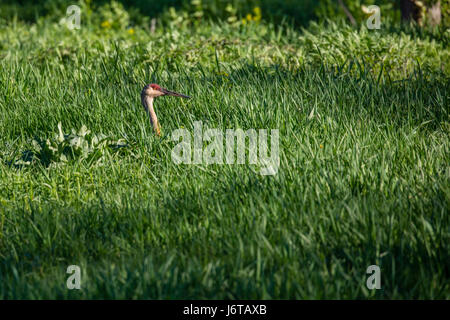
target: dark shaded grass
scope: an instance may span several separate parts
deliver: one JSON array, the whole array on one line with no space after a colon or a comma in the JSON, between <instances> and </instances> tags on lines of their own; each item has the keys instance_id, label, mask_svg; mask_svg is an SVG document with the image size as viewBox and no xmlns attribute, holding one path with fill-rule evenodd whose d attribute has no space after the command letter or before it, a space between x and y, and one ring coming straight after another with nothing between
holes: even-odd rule
<instances>
[{"instance_id":1,"label":"dark shaded grass","mask_svg":"<svg viewBox=\"0 0 450 320\"><path fill-rule=\"evenodd\" d=\"M182 194L167 194L156 204L151 198L141 204L132 199L123 200L121 205L106 207L102 202L86 206L66 208L48 205L41 209L33 207L27 210L15 210L6 223L8 232L3 234L2 240L12 251L1 264L3 298L24 297L183 298L323 298L331 297L356 298L365 296L365 267L375 263L381 266L383 274L383 292L376 294L381 297L404 297L406 288L410 297L446 297L448 286L438 279L447 272L448 251L445 244L447 216L445 210L419 199L411 200L407 203L393 200L387 201L385 195L349 196L343 199L300 192L287 192L284 199L271 197L261 201L272 187L270 181L262 182L264 188L251 187L253 181L240 181L238 185L228 186L229 182L218 180L215 188L203 192L201 197L193 191ZM75 262L83 267L83 289L78 295L64 289L64 267ZM431 212L430 222L409 213ZM221 193L224 184L233 192ZM404 196L398 193L393 196L400 199ZM219 195L226 194L227 202ZM14 274L29 275L17 278ZM442 201L440 194L434 201ZM285 191L287 186L277 186Z\"/></svg>"}]
</instances>

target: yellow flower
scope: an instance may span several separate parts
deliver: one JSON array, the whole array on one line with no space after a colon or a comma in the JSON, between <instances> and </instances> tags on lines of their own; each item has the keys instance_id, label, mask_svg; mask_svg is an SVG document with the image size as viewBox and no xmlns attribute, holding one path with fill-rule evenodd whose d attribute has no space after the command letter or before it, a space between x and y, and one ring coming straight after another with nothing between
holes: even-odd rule
<instances>
[{"instance_id":1,"label":"yellow flower","mask_svg":"<svg viewBox=\"0 0 450 320\"><path fill-rule=\"evenodd\" d=\"M250 13L246 15L246 19L249 21L253 20L252 19L252 15Z\"/></svg>"},{"instance_id":2,"label":"yellow flower","mask_svg":"<svg viewBox=\"0 0 450 320\"><path fill-rule=\"evenodd\" d=\"M111 24L110 22L106 20L107 21L103 21L101 24L101 27L106 28L111 28Z\"/></svg>"},{"instance_id":3,"label":"yellow flower","mask_svg":"<svg viewBox=\"0 0 450 320\"><path fill-rule=\"evenodd\" d=\"M135 33L134 29L132 28L130 28L130 30L129 28L127 32L131 35Z\"/></svg>"},{"instance_id":4,"label":"yellow flower","mask_svg":"<svg viewBox=\"0 0 450 320\"><path fill-rule=\"evenodd\" d=\"M253 11L255 15L253 18L254 21L260 21L262 16L260 7L255 7L253 10Z\"/></svg>"},{"instance_id":5,"label":"yellow flower","mask_svg":"<svg viewBox=\"0 0 450 320\"><path fill-rule=\"evenodd\" d=\"M224 77L228 77L229 76L228 73L224 72L226 71L222 71L220 72L216 72L218 76L219 75L224 76Z\"/></svg>"},{"instance_id":6,"label":"yellow flower","mask_svg":"<svg viewBox=\"0 0 450 320\"><path fill-rule=\"evenodd\" d=\"M324 145L320 144L320 148L323 148L323 146Z\"/></svg>"}]
</instances>

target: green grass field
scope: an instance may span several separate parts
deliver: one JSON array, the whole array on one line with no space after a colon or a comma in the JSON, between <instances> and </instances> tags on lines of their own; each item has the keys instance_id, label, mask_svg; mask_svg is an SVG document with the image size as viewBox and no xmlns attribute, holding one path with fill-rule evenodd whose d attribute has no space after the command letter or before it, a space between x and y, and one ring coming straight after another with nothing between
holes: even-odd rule
<instances>
[{"instance_id":1,"label":"green grass field","mask_svg":"<svg viewBox=\"0 0 450 320\"><path fill-rule=\"evenodd\" d=\"M17 21L2 24L0 28L0 299L92 298L173 299L334 299L343 298L404 299L449 299L449 216L450 184L449 151L450 33L391 27L377 31L331 23L320 25L313 24L304 30L264 23L235 26L228 24L205 23L196 27L157 29L153 34L142 28L115 31L89 27L71 31L54 22L42 21L31 26ZM211 128L280 129L280 168L275 176L262 176L249 165L176 165L172 160L172 131L182 127L191 131L196 120ZM155 137L140 102L140 89L151 81L194 97L188 101L164 96L155 102L162 129L162 138ZM85 141L93 148L76 151L57 139L59 122L65 135L84 126L89 130ZM382 289L374 291L366 289L366 268L371 265L380 265ZM67 266L80 265L82 272L82 290L67 290ZM92 141L95 134L123 143L120 149ZM58 150L40 150L47 138Z\"/></svg>"}]
</instances>

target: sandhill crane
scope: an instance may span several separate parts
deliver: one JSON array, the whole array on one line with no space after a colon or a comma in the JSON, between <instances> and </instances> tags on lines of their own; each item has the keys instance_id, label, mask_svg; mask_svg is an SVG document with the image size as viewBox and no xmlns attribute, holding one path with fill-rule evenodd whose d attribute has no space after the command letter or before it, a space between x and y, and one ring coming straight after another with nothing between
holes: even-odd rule
<instances>
[{"instance_id":1,"label":"sandhill crane","mask_svg":"<svg viewBox=\"0 0 450 320\"><path fill-rule=\"evenodd\" d=\"M166 95L179 97L186 98L191 98L188 96L165 89L156 84L152 83L154 84L149 84L144 87L141 93L141 101L145 110L149 113L150 121L157 136L161 135L160 134L160 128L156 114L154 110L153 104L153 100L157 97Z\"/></svg>"}]
</instances>

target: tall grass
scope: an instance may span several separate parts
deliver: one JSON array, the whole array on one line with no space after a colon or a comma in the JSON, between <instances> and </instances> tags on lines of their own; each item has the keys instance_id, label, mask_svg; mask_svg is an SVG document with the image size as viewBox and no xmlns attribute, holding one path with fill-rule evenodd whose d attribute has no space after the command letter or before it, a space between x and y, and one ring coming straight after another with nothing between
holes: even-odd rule
<instances>
[{"instance_id":1,"label":"tall grass","mask_svg":"<svg viewBox=\"0 0 450 320\"><path fill-rule=\"evenodd\" d=\"M135 33L91 29L69 32L56 25L44 23L27 28L19 23L1 28L0 65L0 298L179 298L275 298L449 298L448 272L449 250L449 182L448 47L427 37L415 39L405 33L375 33L331 25L313 26L305 33L264 24L243 27L209 24L199 26L194 37L188 29L157 30L154 35L136 27ZM261 176L248 165L176 165L171 159L171 131L182 127L192 130L193 122L200 120L209 128L280 129L280 167L276 176ZM127 141L121 149L101 148L95 162L80 156L43 163L32 153L34 140L46 141L58 133L58 122L65 134L84 125L94 134ZM151 81L194 97L188 101L165 97L157 99L156 108L162 127L162 138L155 137L138 98L142 86ZM66 288L66 268L73 263L82 267L82 290L71 291ZM366 288L366 267L376 264L382 269L382 290L374 292Z\"/></svg>"}]
</instances>

